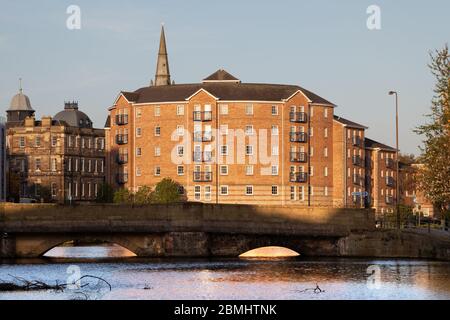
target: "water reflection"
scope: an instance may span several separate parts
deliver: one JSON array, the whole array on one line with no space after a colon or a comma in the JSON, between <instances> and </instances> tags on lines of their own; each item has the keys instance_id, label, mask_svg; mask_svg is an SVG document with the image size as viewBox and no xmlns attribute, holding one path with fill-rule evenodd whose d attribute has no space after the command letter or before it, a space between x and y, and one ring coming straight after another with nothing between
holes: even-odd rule
<instances>
[{"instance_id":1,"label":"water reflection","mask_svg":"<svg viewBox=\"0 0 450 320\"><path fill-rule=\"evenodd\" d=\"M79 267L82 274L88 274L105 278L113 286L113 291L88 292L88 297L94 299L276 299L450 299L450 263L412 260L325 259L286 258L234 259L192 260L180 259L147 259L137 258L117 259L117 253L124 253L123 248L116 246L93 247L57 247L56 256L67 257L63 259L49 258L33 261L5 261L0 267L0 280L10 280L9 275L19 276L31 280L40 280L48 282L66 282L68 275L68 267L75 265ZM74 292L45 292L0 292L0 299L74 299ZM367 268L372 265L379 266L381 273L381 285L379 290L370 289L367 284ZM304 289L313 288L317 285L326 292L318 294ZM95 259L100 253L107 256L110 260L101 260ZM68 256L84 258L69 260Z\"/></svg>"}]
</instances>

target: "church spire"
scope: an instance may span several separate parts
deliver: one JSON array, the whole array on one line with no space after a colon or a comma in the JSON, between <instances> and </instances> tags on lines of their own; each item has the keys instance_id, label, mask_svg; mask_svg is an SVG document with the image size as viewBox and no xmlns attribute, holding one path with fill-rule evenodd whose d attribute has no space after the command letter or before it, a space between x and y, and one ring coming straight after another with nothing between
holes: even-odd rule
<instances>
[{"instance_id":1,"label":"church spire","mask_svg":"<svg viewBox=\"0 0 450 320\"><path fill-rule=\"evenodd\" d=\"M158 55L157 66L154 84L156 86L169 85L171 84L169 66L168 57L165 38L164 25L162 25L161 31L159 51Z\"/></svg>"}]
</instances>

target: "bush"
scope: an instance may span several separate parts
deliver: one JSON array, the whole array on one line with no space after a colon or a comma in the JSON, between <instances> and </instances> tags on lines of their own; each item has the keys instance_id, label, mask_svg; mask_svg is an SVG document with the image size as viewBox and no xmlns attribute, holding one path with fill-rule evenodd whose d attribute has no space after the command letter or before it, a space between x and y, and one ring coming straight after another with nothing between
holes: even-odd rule
<instances>
[{"instance_id":1,"label":"bush","mask_svg":"<svg viewBox=\"0 0 450 320\"><path fill-rule=\"evenodd\" d=\"M176 182L169 178L165 178L156 185L155 190L153 194L153 203L164 204L173 203L181 201L182 199L179 193L181 186Z\"/></svg>"},{"instance_id":2,"label":"bush","mask_svg":"<svg viewBox=\"0 0 450 320\"><path fill-rule=\"evenodd\" d=\"M147 205L152 203L153 195L153 193L150 187L146 186L143 186L139 188L139 189L134 195L134 204L139 205Z\"/></svg>"},{"instance_id":3,"label":"bush","mask_svg":"<svg viewBox=\"0 0 450 320\"><path fill-rule=\"evenodd\" d=\"M128 189L122 188L115 192L113 198L114 203L124 204L128 204L132 202L132 195L129 191Z\"/></svg>"},{"instance_id":4,"label":"bush","mask_svg":"<svg viewBox=\"0 0 450 320\"><path fill-rule=\"evenodd\" d=\"M110 203L114 202L114 193L113 189L109 184L105 183L104 183L102 184L101 184L96 198L96 202L101 203Z\"/></svg>"}]
</instances>

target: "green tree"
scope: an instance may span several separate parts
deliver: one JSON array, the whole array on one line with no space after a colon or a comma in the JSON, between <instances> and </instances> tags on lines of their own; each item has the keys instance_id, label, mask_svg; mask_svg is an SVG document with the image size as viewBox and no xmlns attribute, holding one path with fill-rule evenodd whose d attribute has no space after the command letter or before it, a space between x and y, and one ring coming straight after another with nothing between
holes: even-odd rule
<instances>
[{"instance_id":1,"label":"green tree","mask_svg":"<svg viewBox=\"0 0 450 320\"><path fill-rule=\"evenodd\" d=\"M450 203L450 108L449 104L450 88L450 58L447 44L443 49L430 53L431 59L429 67L436 80L433 100L432 98L431 114L427 115L429 122L418 127L415 131L424 137L424 145L421 149L422 153L420 161L423 165L418 175L417 180L418 186L424 193L427 198L430 199L442 215L449 209Z\"/></svg>"},{"instance_id":2,"label":"green tree","mask_svg":"<svg viewBox=\"0 0 450 320\"><path fill-rule=\"evenodd\" d=\"M110 184L104 183L102 184L101 184L96 198L96 202L101 203L110 203L114 202L114 193L113 189Z\"/></svg>"},{"instance_id":3,"label":"green tree","mask_svg":"<svg viewBox=\"0 0 450 320\"><path fill-rule=\"evenodd\" d=\"M143 186L139 188L139 189L134 195L134 204L139 205L147 205L151 203L152 203L153 195L153 193L150 187L146 186Z\"/></svg>"},{"instance_id":4,"label":"green tree","mask_svg":"<svg viewBox=\"0 0 450 320\"><path fill-rule=\"evenodd\" d=\"M181 201L182 199L179 192L181 186L176 182L169 178L165 178L156 185L155 190L153 196L153 202L156 203L165 204L177 202Z\"/></svg>"},{"instance_id":5,"label":"green tree","mask_svg":"<svg viewBox=\"0 0 450 320\"><path fill-rule=\"evenodd\" d=\"M128 189L124 188L117 190L114 194L113 199L114 203L124 204L128 204L132 202L132 193L130 193Z\"/></svg>"}]
</instances>

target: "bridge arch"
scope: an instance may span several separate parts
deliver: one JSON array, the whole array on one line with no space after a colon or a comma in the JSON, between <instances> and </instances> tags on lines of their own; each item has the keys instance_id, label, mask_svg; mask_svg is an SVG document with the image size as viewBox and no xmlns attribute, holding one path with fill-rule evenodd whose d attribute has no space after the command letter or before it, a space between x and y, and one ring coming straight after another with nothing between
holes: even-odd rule
<instances>
[{"instance_id":1,"label":"bridge arch","mask_svg":"<svg viewBox=\"0 0 450 320\"><path fill-rule=\"evenodd\" d=\"M298 252L288 248L279 246L267 246L265 247L261 247L250 250L239 255L240 258L279 258L294 257L301 256Z\"/></svg>"}]
</instances>

